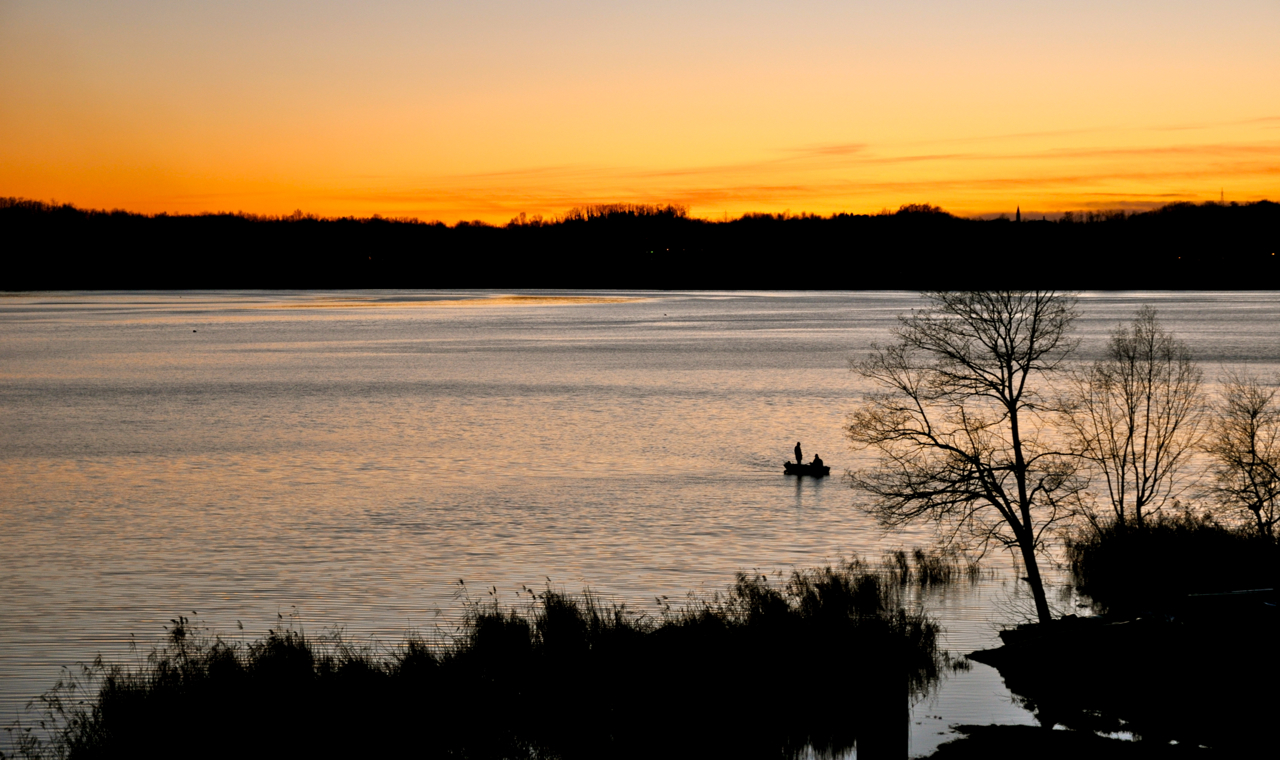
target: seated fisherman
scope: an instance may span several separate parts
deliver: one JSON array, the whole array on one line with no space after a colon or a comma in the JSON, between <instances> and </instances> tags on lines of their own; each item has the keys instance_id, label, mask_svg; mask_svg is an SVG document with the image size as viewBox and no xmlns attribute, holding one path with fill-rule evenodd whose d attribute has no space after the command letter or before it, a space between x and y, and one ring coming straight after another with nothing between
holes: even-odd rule
<instances>
[{"instance_id":1,"label":"seated fisherman","mask_svg":"<svg viewBox=\"0 0 1280 760\"><path fill-rule=\"evenodd\" d=\"M812 466L819 468L823 466L823 461L820 456L815 454L812 464Z\"/></svg>"}]
</instances>

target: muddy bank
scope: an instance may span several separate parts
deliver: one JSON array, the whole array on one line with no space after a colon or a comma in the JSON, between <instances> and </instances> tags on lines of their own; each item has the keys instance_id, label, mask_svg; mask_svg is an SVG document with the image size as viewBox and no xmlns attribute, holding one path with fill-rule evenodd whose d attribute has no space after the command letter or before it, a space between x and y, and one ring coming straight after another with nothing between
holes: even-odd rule
<instances>
[{"instance_id":1,"label":"muddy bank","mask_svg":"<svg viewBox=\"0 0 1280 760\"><path fill-rule=\"evenodd\" d=\"M1089 732L1055 730L1045 727L1023 726L980 726L962 725L954 728L964 736L940 746L936 752L929 756L933 760L1025 760L1030 757L1039 760L1077 760L1082 757L1091 760L1175 760L1181 758L1216 758L1223 755L1215 751L1190 745L1175 745L1128 741L1100 736Z\"/></svg>"},{"instance_id":2,"label":"muddy bank","mask_svg":"<svg viewBox=\"0 0 1280 760\"><path fill-rule=\"evenodd\" d=\"M1146 745L1167 745L1171 742L1234 754L1255 750L1270 743L1277 705L1276 686L1277 666L1272 647L1278 633L1274 590L1188 597L1170 609L1139 616L1066 617L1047 625L1025 625L1002 633L1003 647L971 653L969 658L995 666L1012 691L1045 727L1061 726L1082 732L1131 732Z\"/></svg>"}]
</instances>

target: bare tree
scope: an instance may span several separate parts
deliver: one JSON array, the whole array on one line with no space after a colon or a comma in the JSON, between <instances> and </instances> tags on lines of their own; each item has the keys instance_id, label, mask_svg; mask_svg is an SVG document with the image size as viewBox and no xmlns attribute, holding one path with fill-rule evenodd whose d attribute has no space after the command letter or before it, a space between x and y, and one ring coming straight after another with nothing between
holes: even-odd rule
<instances>
[{"instance_id":1,"label":"bare tree","mask_svg":"<svg viewBox=\"0 0 1280 760\"><path fill-rule=\"evenodd\" d=\"M1215 406L1204 448L1212 459L1210 492L1226 506L1247 508L1252 514L1259 534L1273 538L1277 515L1277 502L1280 498L1280 406L1276 401L1277 387L1267 387L1253 375L1230 371L1224 379L1222 396Z\"/></svg>"},{"instance_id":2,"label":"bare tree","mask_svg":"<svg viewBox=\"0 0 1280 760\"><path fill-rule=\"evenodd\" d=\"M888 527L919 520L934 520L947 542L974 537L985 546L992 540L1020 553L1040 621L1049 622L1051 615L1036 558L1049 528L1072 513L1070 508L1083 484L1074 476L1077 459L1053 448L1049 407L1041 401L1050 390L1043 385L1074 346L1067 333L1076 315L1074 296L1044 292L926 293L930 306L900 320L893 346L873 346L872 356L852 368L882 389L868 396L850 418L846 433L854 446L877 452L878 466L850 474L852 485L872 498L861 506Z\"/></svg>"},{"instance_id":3,"label":"bare tree","mask_svg":"<svg viewBox=\"0 0 1280 760\"><path fill-rule=\"evenodd\" d=\"M1198 441L1200 392L1202 375L1185 344L1163 329L1154 308L1146 305L1138 310L1131 324L1118 326L1111 336L1105 356L1075 378L1068 392L1066 422L1077 447L1102 476L1114 521L1121 526L1131 522L1141 525L1146 514L1157 512L1181 491L1177 476ZM1097 510L1089 509L1085 514L1097 526Z\"/></svg>"}]
</instances>

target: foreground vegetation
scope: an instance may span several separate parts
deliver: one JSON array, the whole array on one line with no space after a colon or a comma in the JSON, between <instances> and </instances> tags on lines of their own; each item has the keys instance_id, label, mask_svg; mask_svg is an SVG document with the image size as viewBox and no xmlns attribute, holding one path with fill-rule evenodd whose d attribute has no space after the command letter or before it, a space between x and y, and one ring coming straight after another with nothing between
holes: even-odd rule
<instances>
[{"instance_id":1,"label":"foreground vegetation","mask_svg":"<svg viewBox=\"0 0 1280 760\"><path fill-rule=\"evenodd\" d=\"M1205 515L1183 513L1148 516L1145 520L1094 524L1079 530L1065 545L1071 578L1101 616L1082 618L1067 616L1045 624L1019 626L1001 633L1004 647L968 655L998 668L1008 687L1045 727L1060 725L1085 733L1127 731L1142 739L1142 749L1096 748L1105 757L1180 757L1203 745L1224 757L1245 757L1270 749L1279 671L1269 646L1278 636L1275 587L1280 555L1275 539L1247 523L1232 529ZM959 741L946 757L961 757L1012 736L1010 731L987 731L986 739Z\"/></svg>"},{"instance_id":2,"label":"foreground vegetation","mask_svg":"<svg viewBox=\"0 0 1280 760\"><path fill-rule=\"evenodd\" d=\"M174 620L166 642L136 668L97 660L44 696L46 734L16 726L17 756L30 758L415 756L473 758L714 756L779 757L813 746L821 753L857 746L864 756L904 754L908 697L931 689L950 663L938 645L938 627L922 613L903 606L905 584L944 582L946 561L911 565L904 555L886 568L873 568L858 561L793 574L782 582L743 573L728 591L651 618L585 593L575 597L547 588L520 610L473 603L458 636L437 642L414 636L390 651L357 645L336 634L317 638L289 628L272 629L263 639L244 644L203 633L184 617Z\"/></svg>"},{"instance_id":3,"label":"foreground vegetation","mask_svg":"<svg viewBox=\"0 0 1280 760\"><path fill-rule=\"evenodd\" d=\"M1148 613L1174 613L1186 607L1189 595L1276 588L1280 569L1280 545L1272 538L1249 527L1237 528L1226 527L1207 515L1184 512L1170 515L1160 514L1141 523L1108 523L1080 531L1066 541L1066 557L1071 576L1079 591L1091 599L1097 612L1126 616Z\"/></svg>"},{"instance_id":4,"label":"foreground vegetation","mask_svg":"<svg viewBox=\"0 0 1280 760\"><path fill-rule=\"evenodd\" d=\"M1000 632L1003 647L968 655L998 668L1006 684L1047 728L1060 725L1083 731L1128 731L1158 746L1174 740L1241 756L1271 741L1277 665L1266 644L1277 639L1275 525L1280 515L1280 400L1275 379L1227 370L1212 401L1202 391L1202 374L1186 345L1163 328L1154 309L1140 308L1131 323L1117 326L1102 356L1086 368L1069 369L1076 296L1046 291L926 292L927 307L902 316L891 345L872 345L871 356L852 368L877 387L849 417L848 439L877 455L874 465L849 474L864 509L887 527L931 521L953 545L1001 545L1022 559L1022 579L1036 603L1036 622ZM1089 618L1054 615L1040 570L1044 549L1064 536L1066 557L1077 588L1107 615ZM1204 498L1203 510L1183 513L1180 496ZM994 733L957 742L977 754Z\"/></svg>"},{"instance_id":5,"label":"foreground vegetation","mask_svg":"<svg viewBox=\"0 0 1280 760\"><path fill-rule=\"evenodd\" d=\"M90 210L17 198L0 198L0 233L9 244L0 265L0 289L293 288L585 287L778 288L1024 287L1049 281L1061 286L1099 288L1257 287L1276 275L1280 235L1280 204L1267 201L1244 204L1174 204L1152 211L1067 214L1056 220L964 219L923 203L880 214L754 214L718 221L693 218L681 205L614 204L577 208L556 219L518 217L504 226L464 221L451 226L412 219L318 217L300 212L285 216L220 213L151 216L120 211ZM778 264L797 251L804 251L802 266Z\"/></svg>"}]
</instances>

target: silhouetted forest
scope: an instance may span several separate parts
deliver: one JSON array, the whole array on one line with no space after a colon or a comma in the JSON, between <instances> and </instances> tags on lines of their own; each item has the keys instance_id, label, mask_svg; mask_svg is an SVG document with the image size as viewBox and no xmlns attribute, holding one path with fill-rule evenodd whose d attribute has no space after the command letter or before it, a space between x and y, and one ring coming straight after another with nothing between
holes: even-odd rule
<instances>
[{"instance_id":1,"label":"silhouetted forest","mask_svg":"<svg viewBox=\"0 0 1280 760\"><path fill-rule=\"evenodd\" d=\"M5 241L0 290L79 288L545 287L874 289L915 288L984 289L1041 285L1087 288L1275 288L1280 248L1280 204L1268 200L1245 204L1177 203L1144 213L1098 212L1066 215L1056 220L964 219L923 203L903 206L897 212L866 215L753 214L722 222L695 219L682 206L619 204L577 208L552 221L521 216L502 226L467 221L452 225L391 218L322 218L298 212L282 217L241 214L143 215L120 211L95 211L14 198L0 198L0 233Z\"/></svg>"}]
</instances>

